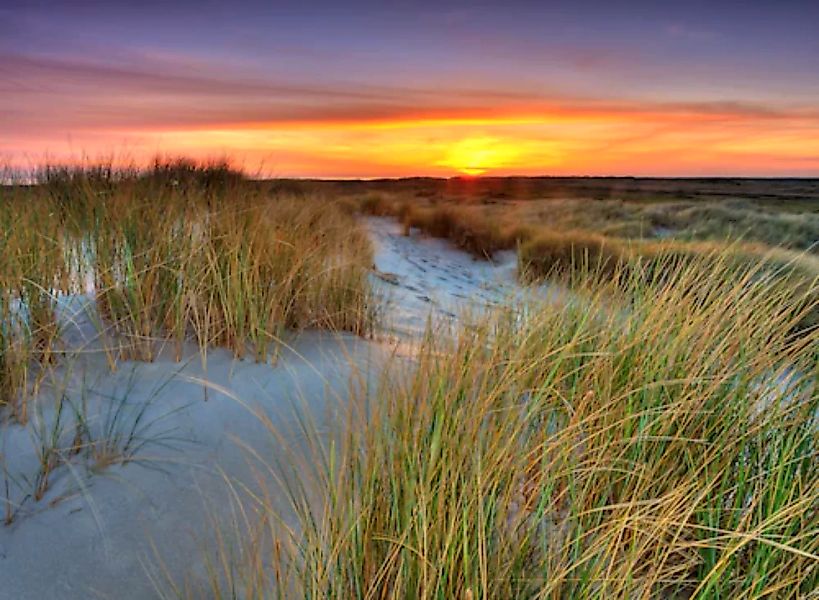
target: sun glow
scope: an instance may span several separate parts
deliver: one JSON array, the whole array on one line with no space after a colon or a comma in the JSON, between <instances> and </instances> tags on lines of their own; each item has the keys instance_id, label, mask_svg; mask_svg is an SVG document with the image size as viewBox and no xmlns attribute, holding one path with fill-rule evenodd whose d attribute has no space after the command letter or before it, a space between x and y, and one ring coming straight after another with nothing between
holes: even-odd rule
<instances>
[{"instance_id":1,"label":"sun glow","mask_svg":"<svg viewBox=\"0 0 819 600\"><path fill-rule=\"evenodd\" d=\"M451 145L448 149L446 158L437 164L447 166L467 175L480 175L492 169L500 168L513 162L518 153L514 146L492 137L475 137L461 140Z\"/></svg>"},{"instance_id":2,"label":"sun glow","mask_svg":"<svg viewBox=\"0 0 819 600\"><path fill-rule=\"evenodd\" d=\"M716 121L713 114L677 116L641 112L615 111L610 114L544 115L488 115L482 119L471 118L370 120L228 123L169 128L109 128L73 135L69 139L0 137L0 165L8 154L12 165L24 168L48 140L48 159L79 163L77 148L86 156L109 158L112 153L123 156L125 164L150 161L160 147L166 155L180 154L194 158L229 157L249 170L276 177L404 177L418 175L444 177L455 175L558 175L597 174L617 175L766 174L770 176L813 175L819 170L818 120L794 119L784 128L785 117L766 120L746 118L740 113Z\"/></svg>"}]
</instances>

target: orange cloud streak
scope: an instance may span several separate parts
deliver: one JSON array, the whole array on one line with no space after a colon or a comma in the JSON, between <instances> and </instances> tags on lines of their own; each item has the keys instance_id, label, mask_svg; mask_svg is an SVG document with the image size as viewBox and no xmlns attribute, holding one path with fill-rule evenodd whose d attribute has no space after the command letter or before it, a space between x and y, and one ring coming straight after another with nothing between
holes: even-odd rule
<instances>
[{"instance_id":1,"label":"orange cloud streak","mask_svg":"<svg viewBox=\"0 0 819 600\"><path fill-rule=\"evenodd\" d=\"M157 153L203 156L228 155L254 169L261 163L266 174L285 176L332 177L436 175L445 176L461 173L512 174L721 175L819 175L819 116L806 111L776 112L731 105L660 105L568 106L540 104L488 109L434 109L415 111L396 116L367 118L364 106L344 118L315 118L275 121L225 122L182 127L126 127L76 132L70 141L17 145L32 154L45 148L57 159L76 155L78 150L92 156L116 150L139 162Z\"/></svg>"}]
</instances>

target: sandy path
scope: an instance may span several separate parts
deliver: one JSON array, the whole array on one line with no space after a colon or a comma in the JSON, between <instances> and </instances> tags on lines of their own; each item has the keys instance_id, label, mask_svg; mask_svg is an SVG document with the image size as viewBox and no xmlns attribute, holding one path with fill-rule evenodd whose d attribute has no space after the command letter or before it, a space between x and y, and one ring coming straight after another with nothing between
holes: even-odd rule
<instances>
[{"instance_id":1,"label":"sandy path","mask_svg":"<svg viewBox=\"0 0 819 600\"><path fill-rule=\"evenodd\" d=\"M516 281L516 258L514 252L499 252L492 262L477 259L452 247L447 241L425 237L415 232L410 236L404 235L402 226L394 220L374 217L365 220L375 247L375 264L381 283L380 288L386 296L385 329L402 339L417 339L423 332L430 314L435 318L453 318L465 307L491 306L523 293Z\"/></svg>"}]
</instances>

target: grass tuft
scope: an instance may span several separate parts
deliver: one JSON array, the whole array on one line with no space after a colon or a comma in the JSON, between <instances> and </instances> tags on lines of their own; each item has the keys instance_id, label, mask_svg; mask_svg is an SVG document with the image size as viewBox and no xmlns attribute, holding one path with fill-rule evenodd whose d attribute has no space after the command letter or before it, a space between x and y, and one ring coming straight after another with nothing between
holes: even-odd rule
<instances>
[{"instance_id":1,"label":"grass tuft","mask_svg":"<svg viewBox=\"0 0 819 600\"><path fill-rule=\"evenodd\" d=\"M229 348L239 359L249 354L260 362L275 358L279 338L286 329L325 328L369 335L376 314L367 276L373 260L368 238L341 205L302 194L296 196L280 193L274 184L252 181L225 162L197 163L184 159L159 159L147 169L121 169L105 164L76 167L47 166L35 172L35 184L0 187L0 250L4 258L0 271L0 401L24 421L26 397L32 393L33 377L64 351L55 307L61 296L91 294L100 337L109 341L112 369L120 359L153 360L168 341L177 346L177 358L185 341L197 341L204 356L213 345Z\"/></svg>"}]
</instances>

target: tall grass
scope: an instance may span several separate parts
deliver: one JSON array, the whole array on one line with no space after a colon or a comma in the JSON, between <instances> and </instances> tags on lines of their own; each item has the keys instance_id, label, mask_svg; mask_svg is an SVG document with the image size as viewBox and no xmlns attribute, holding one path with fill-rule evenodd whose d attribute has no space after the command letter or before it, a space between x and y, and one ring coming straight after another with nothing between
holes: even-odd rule
<instances>
[{"instance_id":1,"label":"tall grass","mask_svg":"<svg viewBox=\"0 0 819 600\"><path fill-rule=\"evenodd\" d=\"M35 172L35 184L0 187L0 251L3 257L0 273L0 400L25 420L25 400L34 366L49 364L62 350L56 304L62 294L86 294L89 281L94 299L93 319L99 326L114 368L118 359L153 360L165 343L175 343L178 359L184 341L197 341L204 357L211 346L229 347L238 358L250 354L260 362L273 358L283 330L319 327L369 334L375 314L366 273L373 262L367 236L337 204L312 197L279 195L267 183L250 181L223 162L203 165L184 160L159 161L147 170L117 169L105 164L79 168L45 167Z\"/></svg>"},{"instance_id":2,"label":"tall grass","mask_svg":"<svg viewBox=\"0 0 819 600\"><path fill-rule=\"evenodd\" d=\"M612 276L623 267L628 258L622 244L599 235L582 232L561 232L549 230L543 230L520 244L518 253L521 273L525 278L538 279L555 275L563 271L579 270L582 274L590 269Z\"/></svg>"},{"instance_id":3,"label":"tall grass","mask_svg":"<svg viewBox=\"0 0 819 600\"><path fill-rule=\"evenodd\" d=\"M819 403L819 331L788 334L814 300L773 282L756 266L737 267L729 255L706 261L669 262L659 278L657 269L631 270L619 285L603 283L596 273L574 279L579 298L561 308L516 305L446 336L428 336L409 369L399 363L355 403L338 440L315 448L316 455L278 470L299 526L289 527L286 514L256 495L262 526L245 536L244 564L223 563L224 573L212 580L216 597L258 597L363 598L804 598L819 585L819 472L817 426Z\"/></svg>"},{"instance_id":4,"label":"tall grass","mask_svg":"<svg viewBox=\"0 0 819 600\"><path fill-rule=\"evenodd\" d=\"M146 391L137 376L137 366L133 364L124 384L97 386L101 381L90 381L83 372L78 382L73 376L75 364L69 364L61 373L51 372L49 384L32 405L31 418L24 431L13 432L11 446L15 448L15 454L7 453L0 456L4 484L0 493L4 525L11 525L30 502L42 502L52 490L53 484L63 477L69 477L83 495L87 493L86 478L113 465L140 462L147 464L161 462L160 458L146 455L145 450L152 447L160 447L167 451L177 451L187 441L178 436L170 417L181 409L155 408L156 400L176 374L172 374ZM30 440L30 449L19 444L21 432ZM63 497L53 495L49 503L57 504ZM35 459L26 466L26 457ZM22 454L24 461L20 462L17 453Z\"/></svg>"},{"instance_id":5,"label":"tall grass","mask_svg":"<svg viewBox=\"0 0 819 600\"><path fill-rule=\"evenodd\" d=\"M0 198L0 257L0 371L0 403L14 403L16 392L30 384L36 388L44 368L52 363L59 336L59 327L55 312L56 290L65 285L67 275L60 243L62 234L49 208L42 205L28 206L25 210L13 199ZM20 417L25 420L25 407Z\"/></svg>"},{"instance_id":6,"label":"tall grass","mask_svg":"<svg viewBox=\"0 0 819 600\"><path fill-rule=\"evenodd\" d=\"M449 239L454 245L476 256L483 258L491 258L494 253L500 250L514 248L518 238L514 230L504 229L496 222L487 218L471 208L444 204L439 206L428 208L415 207L410 204L405 207L399 216L406 228L416 228L434 237Z\"/></svg>"}]
</instances>

